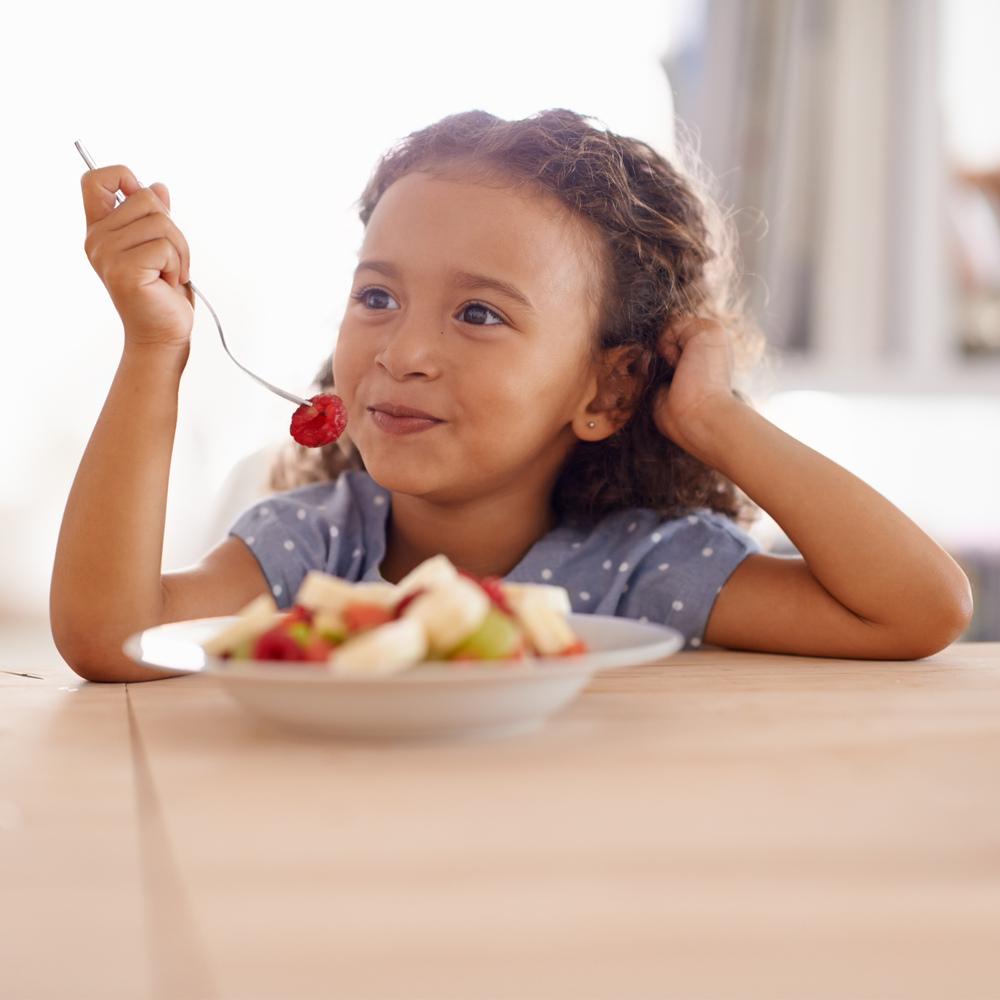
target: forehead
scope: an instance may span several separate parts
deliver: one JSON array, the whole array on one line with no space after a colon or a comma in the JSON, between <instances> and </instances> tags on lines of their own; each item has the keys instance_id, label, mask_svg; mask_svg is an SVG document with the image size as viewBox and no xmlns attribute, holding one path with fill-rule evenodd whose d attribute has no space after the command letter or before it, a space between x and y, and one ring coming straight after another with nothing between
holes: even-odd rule
<instances>
[{"instance_id":1,"label":"forehead","mask_svg":"<svg viewBox=\"0 0 1000 1000\"><path fill-rule=\"evenodd\" d=\"M396 181L383 193L368 222L359 256L393 260L409 277L433 279L453 270L475 271L515 284L538 306L551 299L586 298L594 283L594 266L590 240L581 220L575 218L554 197L522 188L518 190L490 182L413 171Z\"/></svg>"}]
</instances>

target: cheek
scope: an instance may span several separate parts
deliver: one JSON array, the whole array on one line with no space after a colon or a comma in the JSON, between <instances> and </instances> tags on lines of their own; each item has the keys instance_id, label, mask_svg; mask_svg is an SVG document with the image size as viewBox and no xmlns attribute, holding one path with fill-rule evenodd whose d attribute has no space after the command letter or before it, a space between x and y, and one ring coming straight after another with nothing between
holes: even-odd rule
<instances>
[{"instance_id":1,"label":"cheek","mask_svg":"<svg viewBox=\"0 0 1000 1000\"><path fill-rule=\"evenodd\" d=\"M334 352L332 362L334 385L338 395L348 404L353 399L362 364L358 357L356 348L352 346L351 338L340 334Z\"/></svg>"}]
</instances>

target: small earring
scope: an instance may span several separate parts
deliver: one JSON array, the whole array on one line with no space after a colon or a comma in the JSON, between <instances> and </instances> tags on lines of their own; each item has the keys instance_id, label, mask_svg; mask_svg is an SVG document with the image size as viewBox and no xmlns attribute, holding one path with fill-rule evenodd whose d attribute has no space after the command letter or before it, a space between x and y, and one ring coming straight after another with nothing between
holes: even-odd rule
<instances>
[{"instance_id":1,"label":"small earring","mask_svg":"<svg viewBox=\"0 0 1000 1000\"><path fill-rule=\"evenodd\" d=\"M592 420L587 422L587 426L590 428L594 428L596 426L596 422Z\"/></svg>"}]
</instances>

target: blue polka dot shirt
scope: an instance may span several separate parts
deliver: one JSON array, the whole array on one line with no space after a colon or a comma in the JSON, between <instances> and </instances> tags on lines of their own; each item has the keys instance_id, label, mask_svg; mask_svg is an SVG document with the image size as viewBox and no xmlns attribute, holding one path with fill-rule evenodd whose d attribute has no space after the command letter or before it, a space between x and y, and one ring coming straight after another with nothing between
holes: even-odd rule
<instances>
[{"instance_id":1,"label":"blue polka dot shirt","mask_svg":"<svg viewBox=\"0 0 1000 1000\"><path fill-rule=\"evenodd\" d=\"M505 580L557 584L567 589L574 612L620 616L669 625L683 634L687 650L700 647L711 608L727 579L747 555L761 550L759 544L728 517L707 508L667 521L651 509L637 508L611 513L590 529L558 525L534 544ZM332 481L313 484L266 498L250 507L234 523L229 534L241 538L257 559L280 608L288 608L307 572L318 569L351 582L384 580L379 569L385 557L387 520L392 496L363 471L348 470Z\"/></svg>"}]
</instances>

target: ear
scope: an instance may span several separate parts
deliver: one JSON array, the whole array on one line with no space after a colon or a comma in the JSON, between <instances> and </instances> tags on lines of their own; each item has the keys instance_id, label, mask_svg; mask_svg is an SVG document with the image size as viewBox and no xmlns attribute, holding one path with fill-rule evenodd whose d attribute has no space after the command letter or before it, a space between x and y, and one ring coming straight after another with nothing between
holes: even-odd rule
<instances>
[{"instance_id":1,"label":"ear","mask_svg":"<svg viewBox=\"0 0 1000 1000\"><path fill-rule=\"evenodd\" d=\"M648 365L643 363L644 352L637 345L631 344L607 349L592 375L572 424L574 432L579 439L587 441L599 441L611 436L627 423L633 413L644 384Z\"/></svg>"}]
</instances>

